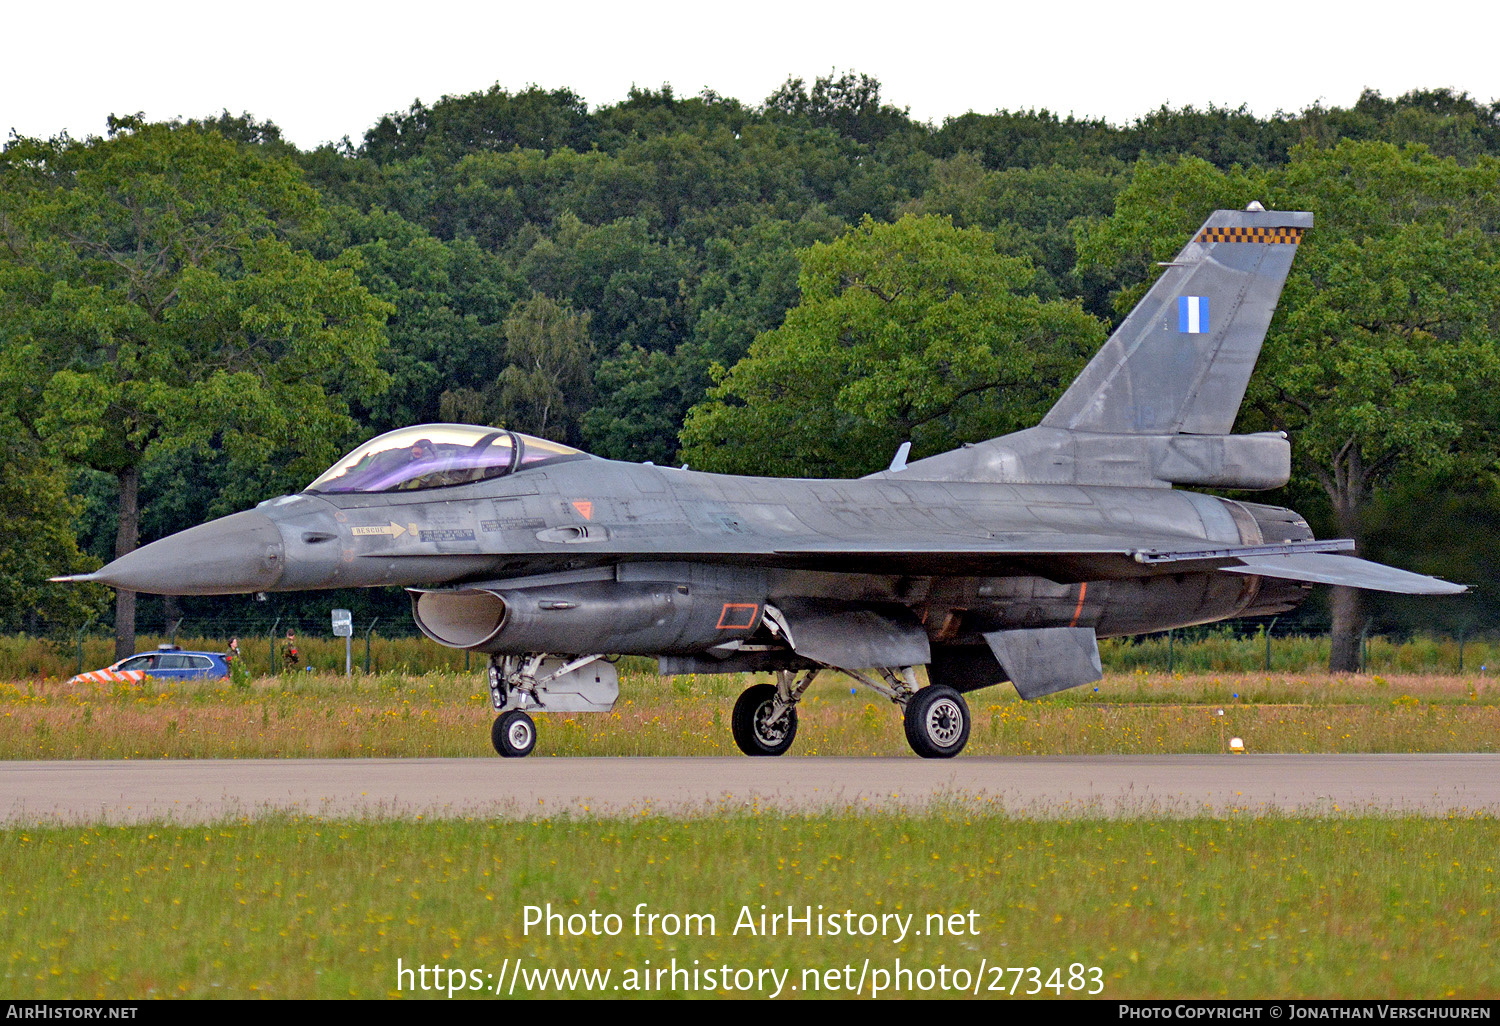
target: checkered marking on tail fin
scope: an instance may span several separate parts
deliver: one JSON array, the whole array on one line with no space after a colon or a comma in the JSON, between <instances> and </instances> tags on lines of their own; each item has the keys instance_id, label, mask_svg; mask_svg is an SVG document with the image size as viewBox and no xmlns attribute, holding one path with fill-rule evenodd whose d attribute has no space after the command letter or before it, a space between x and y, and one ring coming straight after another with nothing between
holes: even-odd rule
<instances>
[{"instance_id":1,"label":"checkered marking on tail fin","mask_svg":"<svg viewBox=\"0 0 1500 1026\"><path fill-rule=\"evenodd\" d=\"M1194 240L1200 243L1240 243L1285 244L1298 245L1304 229L1293 227L1266 227L1232 226L1204 228Z\"/></svg>"}]
</instances>

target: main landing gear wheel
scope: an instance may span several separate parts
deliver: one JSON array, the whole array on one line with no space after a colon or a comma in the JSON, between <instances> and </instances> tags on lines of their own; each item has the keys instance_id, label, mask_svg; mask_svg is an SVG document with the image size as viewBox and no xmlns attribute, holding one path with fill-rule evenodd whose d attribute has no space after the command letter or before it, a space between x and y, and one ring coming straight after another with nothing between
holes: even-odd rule
<instances>
[{"instance_id":1,"label":"main landing gear wheel","mask_svg":"<svg viewBox=\"0 0 1500 1026\"><path fill-rule=\"evenodd\" d=\"M751 756L779 756L791 747L797 731L797 714L795 706L784 705L780 716L775 716L778 688L769 684L756 684L746 689L736 701L731 718L731 731L735 742L742 752Z\"/></svg>"},{"instance_id":2,"label":"main landing gear wheel","mask_svg":"<svg viewBox=\"0 0 1500 1026\"><path fill-rule=\"evenodd\" d=\"M904 713L904 726L907 739L914 752L923 758L951 758L963 750L970 734L970 715L965 700L959 692L948 686L930 685L921 689L907 702Z\"/></svg>"},{"instance_id":3,"label":"main landing gear wheel","mask_svg":"<svg viewBox=\"0 0 1500 1026\"><path fill-rule=\"evenodd\" d=\"M532 717L519 710L512 710L497 717L492 728L492 742L497 752L503 757L514 758L524 757L532 751L536 742L536 729Z\"/></svg>"}]
</instances>

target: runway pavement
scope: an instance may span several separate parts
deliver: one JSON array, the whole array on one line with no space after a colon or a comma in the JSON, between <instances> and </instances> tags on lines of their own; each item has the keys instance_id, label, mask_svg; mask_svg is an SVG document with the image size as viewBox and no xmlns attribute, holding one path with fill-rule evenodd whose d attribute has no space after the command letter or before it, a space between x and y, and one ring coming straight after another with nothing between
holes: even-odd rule
<instances>
[{"instance_id":1,"label":"runway pavement","mask_svg":"<svg viewBox=\"0 0 1500 1026\"><path fill-rule=\"evenodd\" d=\"M745 808L792 810L919 808L935 801L1023 815L1256 814L1277 810L1322 813L1385 811L1436 814L1454 811L1500 814L1500 754L1439 754L1431 755L1250 755L970 758L952 760L803 758L577 758L381 760L231 760L8 762L0 770L0 819L7 823L170 820L185 822L285 813L322 816L466 816L612 815L654 810L675 814L715 814Z\"/></svg>"}]
</instances>

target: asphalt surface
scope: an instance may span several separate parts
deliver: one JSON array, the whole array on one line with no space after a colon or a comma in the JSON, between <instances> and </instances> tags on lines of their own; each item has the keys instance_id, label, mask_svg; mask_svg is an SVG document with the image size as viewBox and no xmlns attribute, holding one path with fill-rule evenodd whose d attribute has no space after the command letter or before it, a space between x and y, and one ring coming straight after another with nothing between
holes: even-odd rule
<instances>
[{"instance_id":1,"label":"asphalt surface","mask_svg":"<svg viewBox=\"0 0 1500 1026\"><path fill-rule=\"evenodd\" d=\"M1367 755L1363 754L964 758L954 760L802 758L576 758L381 760L184 760L9 762L0 769L0 821L11 823L190 821L286 813L326 817L611 815L653 810L676 815L708 815L746 808L804 811L924 807L934 802L1027 815L1256 814L1274 811L1324 813L1381 811L1438 814L1456 811L1500 814L1500 754Z\"/></svg>"}]
</instances>

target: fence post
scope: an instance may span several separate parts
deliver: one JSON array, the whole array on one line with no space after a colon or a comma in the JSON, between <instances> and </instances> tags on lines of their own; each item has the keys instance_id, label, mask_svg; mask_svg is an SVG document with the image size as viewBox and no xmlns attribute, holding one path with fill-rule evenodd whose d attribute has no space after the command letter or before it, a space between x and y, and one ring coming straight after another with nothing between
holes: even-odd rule
<instances>
[{"instance_id":1,"label":"fence post","mask_svg":"<svg viewBox=\"0 0 1500 1026\"><path fill-rule=\"evenodd\" d=\"M1361 631L1360 648L1360 673L1365 675L1367 666L1367 642L1368 628L1367 626Z\"/></svg>"},{"instance_id":2,"label":"fence post","mask_svg":"<svg viewBox=\"0 0 1500 1026\"><path fill-rule=\"evenodd\" d=\"M84 636L93 623L95 618L91 616L80 630L76 636L77 646L77 661L78 665L75 674L83 674L83 669L84 656L83 649L83 642Z\"/></svg>"},{"instance_id":3,"label":"fence post","mask_svg":"<svg viewBox=\"0 0 1500 1026\"><path fill-rule=\"evenodd\" d=\"M1168 630L1168 650L1167 671L1170 675L1174 669L1174 630Z\"/></svg>"},{"instance_id":4,"label":"fence post","mask_svg":"<svg viewBox=\"0 0 1500 1026\"><path fill-rule=\"evenodd\" d=\"M1269 625L1265 628L1265 646L1264 671L1269 672L1271 668L1271 638L1277 618L1273 618Z\"/></svg>"},{"instance_id":5,"label":"fence post","mask_svg":"<svg viewBox=\"0 0 1500 1026\"><path fill-rule=\"evenodd\" d=\"M277 631L279 627L280 615L274 621L272 630L270 633L270 673L273 677L277 672L277 662L276 649Z\"/></svg>"},{"instance_id":6,"label":"fence post","mask_svg":"<svg viewBox=\"0 0 1500 1026\"><path fill-rule=\"evenodd\" d=\"M365 636L366 642L366 648L364 666L364 674L369 676L371 667L371 634L376 624L378 623L379 617L375 617L367 629Z\"/></svg>"},{"instance_id":7,"label":"fence post","mask_svg":"<svg viewBox=\"0 0 1500 1026\"><path fill-rule=\"evenodd\" d=\"M1458 659L1458 672L1461 676L1464 666L1464 649L1466 629L1461 629L1459 636Z\"/></svg>"}]
</instances>

